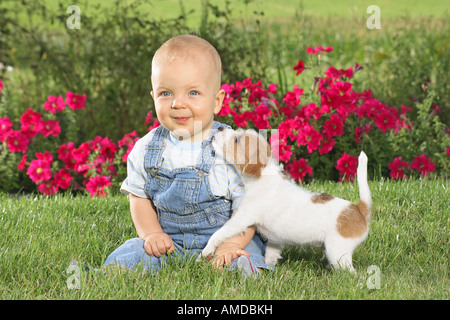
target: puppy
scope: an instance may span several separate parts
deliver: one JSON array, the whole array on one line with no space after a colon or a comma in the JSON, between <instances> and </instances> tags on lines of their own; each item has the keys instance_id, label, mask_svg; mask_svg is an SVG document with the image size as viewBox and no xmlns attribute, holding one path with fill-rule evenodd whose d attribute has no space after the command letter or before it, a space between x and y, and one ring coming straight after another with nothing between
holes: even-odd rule
<instances>
[{"instance_id":1,"label":"puppy","mask_svg":"<svg viewBox=\"0 0 450 320\"><path fill-rule=\"evenodd\" d=\"M331 266L335 268L344 268L354 272L352 264L352 254L356 247L367 238L369 227L371 196L367 180L367 157L364 152L360 153L357 174L360 200L357 205L345 200L326 194L318 194L301 188L292 181L285 178L280 167L271 156L271 149L266 139L252 130L238 130L224 129L214 135L213 144L216 153L235 166L241 174L245 187L245 193L237 210L226 224L213 234L202 253L204 257L213 254L218 246L225 240L243 232L250 226L255 226L268 240L265 255L265 262L270 265L275 265L281 256L282 248L287 245L306 245L323 248Z\"/></svg>"}]
</instances>

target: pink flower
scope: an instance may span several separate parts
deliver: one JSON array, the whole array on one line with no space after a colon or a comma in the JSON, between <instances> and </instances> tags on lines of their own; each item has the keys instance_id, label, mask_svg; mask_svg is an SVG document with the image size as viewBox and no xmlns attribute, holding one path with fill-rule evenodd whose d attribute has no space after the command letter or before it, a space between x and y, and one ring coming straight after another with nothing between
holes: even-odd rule
<instances>
[{"instance_id":1,"label":"pink flower","mask_svg":"<svg viewBox=\"0 0 450 320\"><path fill-rule=\"evenodd\" d=\"M307 149L309 153L311 153L318 148L320 144L322 139L322 135L310 125L306 124L299 132L297 141L299 146L302 145L307 145Z\"/></svg>"},{"instance_id":2,"label":"pink flower","mask_svg":"<svg viewBox=\"0 0 450 320\"><path fill-rule=\"evenodd\" d=\"M72 175L65 169L63 168L58 171L58 172L54 174L54 185L64 190L68 189L70 186L73 179Z\"/></svg>"},{"instance_id":3,"label":"pink flower","mask_svg":"<svg viewBox=\"0 0 450 320\"><path fill-rule=\"evenodd\" d=\"M36 158L39 160L48 161L46 162L52 163L53 161L53 157L51 152L47 151L43 152L45 153L35 153Z\"/></svg>"},{"instance_id":4,"label":"pink flower","mask_svg":"<svg viewBox=\"0 0 450 320\"><path fill-rule=\"evenodd\" d=\"M299 158L301 159L296 160L293 162L288 164L287 169L288 172L295 181L299 182L303 182L305 178L306 175L312 176L312 167L307 164L308 160L303 158Z\"/></svg>"},{"instance_id":5,"label":"pink flower","mask_svg":"<svg viewBox=\"0 0 450 320\"><path fill-rule=\"evenodd\" d=\"M446 155L450 157L450 147L447 147L446 150Z\"/></svg>"},{"instance_id":6,"label":"pink flower","mask_svg":"<svg viewBox=\"0 0 450 320\"><path fill-rule=\"evenodd\" d=\"M418 170L421 174L422 177L424 177L436 169L434 163L428 158L423 154L422 155L417 157L412 160L411 168L414 169Z\"/></svg>"},{"instance_id":7,"label":"pink flower","mask_svg":"<svg viewBox=\"0 0 450 320\"><path fill-rule=\"evenodd\" d=\"M105 188L106 188L112 184L107 177L103 176L94 176L96 177L91 177L86 185L86 189L89 191L91 198L95 196L105 197L106 195Z\"/></svg>"},{"instance_id":8,"label":"pink flower","mask_svg":"<svg viewBox=\"0 0 450 320\"><path fill-rule=\"evenodd\" d=\"M66 102L69 107L73 110L76 110L85 108L85 106L86 94L80 95L77 94L69 91L69 92L66 93Z\"/></svg>"},{"instance_id":9,"label":"pink flower","mask_svg":"<svg viewBox=\"0 0 450 320\"><path fill-rule=\"evenodd\" d=\"M22 159L17 167L20 170L24 170L26 165L27 156L25 153L22 157Z\"/></svg>"},{"instance_id":10,"label":"pink flower","mask_svg":"<svg viewBox=\"0 0 450 320\"><path fill-rule=\"evenodd\" d=\"M42 122L43 126L42 124L41 134L45 137L47 137L50 135L55 136L55 137L59 135L60 134L61 128L59 124L59 121L55 120L48 120Z\"/></svg>"},{"instance_id":11,"label":"pink flower","mask_svg":"<svg viewBox=\"0 0 450 320\"><path fill-rule=\"evenodd\" d=\"M65 165L68 169L74 170L75 168L76 161L74 157L73 156L73 151L75 150L73 142L68 142L67 144L63 144L59 146L57 151L58 155L58 159L62 160Z\"/></svg>"},{"instance_id":12,"label":"pink flower","mask_svg":"<svg viewBox=\"0 0 450 320\"><path fill-rule=\"evenodd\" d=\"M357 169L358 159L356 156L352 156L345 153L340 157L342 158L338 159L337 164L335 167L339 172L341 176L340 181L349 181L353 182Z\"/></svg>"},{"instance_id":13,"label":"pink flower","mask_svg":"<svg viewBox=\"0 0 450 320\"><path fill-rule=\"evenodd\" d=\"M128 134L125 134L123 138L117 142L119 147L120 148L124 146L128 148L127 149L125 153L122 157L122 161L126 162L129 154L133 148L135 144L139 139L139 137L136 137L137 133L138 132L134 131Z\"/></svg>"},{"instance_id":14,"label":"pink flower","mask_svg":"<svg viewBox=\"0 0 450 320\"><path fill-rule=\"evenodd\" d=\"M38 185L38 190L43 194L47 196L53 195L54 194L58 191L58 187L55 185L53 181L46 181Z\"/></svg>"},{"instance_id":15,"label":"pink flower","mask_svg":"<svg viewBox=\"0 0 450 320\"><path fill-rule=\"evenodd\" d=\"M1 79L0 80L0 96L1 94L1 89L5 88L4 87L4 86Z\"/></svg>"},{"instance_id":16,"label":"pink flower","mask_svg":"<svg viewBox=\"0 0 450 320\"><path fill-rule=\"evenodd\" d=\"M19 131L11 130L8 135L6 139L6 143L8 146L11 152L21 152L25 153L27 151L29 143L29 139L26 135Z\"/></svg>"},{"instance_id":17,"label":"pink flower","mask_svg":"<svg viewBox=\"0 0 450 320\"><path fill-rule=\"evenodd\" d=\"M65 107L65 103L63 98L61 95L57 97L50 95L52 96L48 96L48 102L47 100L44 104L44 109L50 112L50 113L54 113L62 111Z\"/></svg>"},{"instance_id":18,"label":"pink flower","mask_svg":"<svg viewBox=\"0 0 450 320\"><path fill-rule=\"evenodd\" d=\"M300 97L304 92L304 90L300 88L298 88L298 85L294 85L294 90L290 91L287 92L284 96L283 101L287 104L285 105L294 106L298 106L300 103Z\"/></svg>"},{"instance_id":19,"label":"pink flower","mask_svg":"<svg viewBox=\"0 0 450 320\"><path fill-rule=\"evenodd\" d=\"M333 48L329 46L326 48L325 48L322 46L318 46L313 49L312 47L307 47L307 48L306 52L309 54L317 54L323 52L329 52L333 51Z\"/></svg>"},{"instance_id":20,"label":"pink flower","mask_svg":"<svg viewBox=\"0 0 450 320\"><path fill-rule=\"evenodd\" d=\"M402 157L400 156L401 157L397 157L387 166L390 170L390 177L393 179L403 179L408 178L404 173L404 168L406 167L410 167L410 165L405 161L401 161Z\"/></svg>"},{"instance_id":21,"label":"pink flower","mask_svg":"<svg viewBox=\"0 0 450 320\"><path fill-rule=\"evenodd\" d=\"M300 59L297 64L297 65L292 69L296 71L296 74L297 76L301 74L305 68L304 64Z\"/></svg>"},{"instance_id":22,"label":"pink flower","mask_svg":"<svg viewBox=\"0 0 450 320\"><path fill-rule=\"evenodd\" d=\"M4 142L7 136L11 130L13 124L10 120L9 117L2 117L4 118L0 118L0 142Z\"/></svg>"},{"instance_id":23,"label":"pink flower","mask_svg":"<svg viewBox=\"0 0 450 320\"><path fill-rule=\"evenodd\" d=\"M42 115L36 112L31 108L30 108L25 111L20 118L21 124L21 131L30 139L35 136L39 133L41 132L43 126Z\"/></svg>"},{"instance_id":24,"label":"pink flower","mask_svg":"<svg viewBox=\"0 0 450 320\"><path fill-rule=\"evenodd\" d=\"M50 167L51 163L47 161L43 160L36 159L36 160L31 161L30 165L27 170L27 174L33 182L37 183L43 181L50 180L52 176L52 173Z\"/></svg>"},{"instance_id":25,"label":"pink flower","mask_svg":"<svg viewBox=\"0 0 450 320\"><path fill-rule=\"evenodd\" d=\"M283 161L288 162L292 154L291 145L287 144L285 140L280 139L280 130L278 130L273 134L271 135L270 140L272 151L274 158L279 161Z\"/></svg>"},{"instance_id":26,"label":"pink flower","mask_svg":"<svg viewBox=\"0 0 450 320\"><path fill-rule=\"evenodd\" d=\"M266 105L262 104L256 106L253 113L252 120L254 124L257 129L265 129L270 128L270 125L268 119L270 116L272 112Z\"/></svg>"}]
</instances>

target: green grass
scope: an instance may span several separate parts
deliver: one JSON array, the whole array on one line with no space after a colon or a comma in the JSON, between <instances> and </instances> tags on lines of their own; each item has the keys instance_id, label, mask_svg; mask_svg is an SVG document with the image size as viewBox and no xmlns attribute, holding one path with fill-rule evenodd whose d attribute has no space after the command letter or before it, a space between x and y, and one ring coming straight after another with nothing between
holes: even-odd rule
<instances>
[{"instance_id":1,"label":"green grass","mask_svg":"<svg viewBox=\"0 0 450 320\"><path fill-rule=\"evenodd\" d=\"M34 196L15 197L8 195L0 195L0 299L294 299L449 299L448 240L450 219L449 215L450 181L441 180L413 180L396 182L389 180L374 181L370 183L374 205L369 237L354 253L354 265L357 275L341 271L328 271L320 249L290 247L284 250L282 259L275 272L267 272L257 279L241 279L237 273L216 271L208 263L172 263L155 275L114 271L106 274L80 271L80 289L68 290L67 281L72 274L66 271L71 260L81 261L95 268L99 267L111 251L135 234L129 212L127 198L122 195L101 199L92 199L82 196L59 195L49 198ZM327 192L357 202L358 194L357 185L326 182L317 182L306 187L321 192ZM380 271L380 290L368 287L367 282L373 274L366 272L371 265L378 266Z\"/></svg>"}]
</instances>

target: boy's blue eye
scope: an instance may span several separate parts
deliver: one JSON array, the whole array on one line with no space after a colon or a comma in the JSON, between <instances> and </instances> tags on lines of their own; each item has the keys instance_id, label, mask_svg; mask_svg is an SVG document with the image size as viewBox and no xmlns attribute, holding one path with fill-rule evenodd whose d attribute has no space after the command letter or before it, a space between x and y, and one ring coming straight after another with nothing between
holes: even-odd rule
<instances>
[{"instance_id":1,"label":"boy's blue eye","mask_svg":"<svg viewBox=\"0 0 450 320\"><path fill-rule=\"evenodd\" d=\"M170 96L170 92L166 91L164 91L160 94L163 96Z\"/></svg>"},{"instance_id":2,"label":"boy's blue eye","mask_svg":"<svg viewBox=\"0 0 450 320\"><path fill-rule=\"evenodd\" d=\"M199 92L198 91L192 90L191 92L190 90L190 95L199 95Z\"/></svg>"}]
</instances>

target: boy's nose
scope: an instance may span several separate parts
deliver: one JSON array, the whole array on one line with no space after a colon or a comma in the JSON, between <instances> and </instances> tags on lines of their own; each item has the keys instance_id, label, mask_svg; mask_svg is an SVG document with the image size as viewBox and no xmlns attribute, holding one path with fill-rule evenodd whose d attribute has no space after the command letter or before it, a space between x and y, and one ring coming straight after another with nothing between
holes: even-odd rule
<instances>
[{"instance_id":1,"label":"boy's nose","mask_svg":"<svg viewBox=\"0 0 450 320\"><path fill-rule=\"evenodd\" d=\"M185 106L185 103L180 99L174 99L171 107L175 109L182 108L186 107Z\"/></svg>"}]
</instances>

